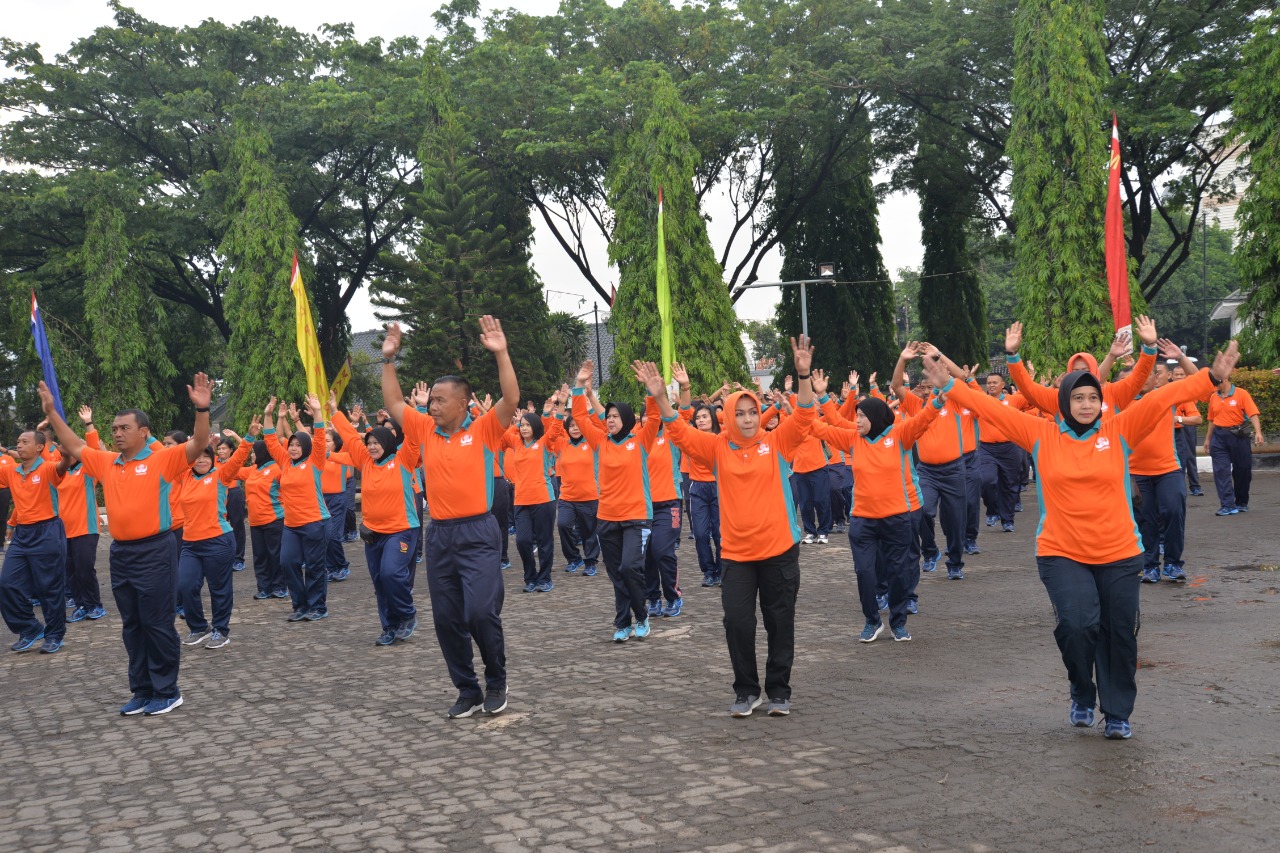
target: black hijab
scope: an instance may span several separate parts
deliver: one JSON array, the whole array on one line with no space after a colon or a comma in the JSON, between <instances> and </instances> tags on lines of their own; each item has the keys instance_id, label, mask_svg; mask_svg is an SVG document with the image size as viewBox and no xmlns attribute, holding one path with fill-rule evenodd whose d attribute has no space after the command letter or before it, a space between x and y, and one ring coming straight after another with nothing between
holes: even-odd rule
<instances>
[{"instance_id":1,"label":"black hijab","mask_svg":"<svg viewBox=\"0 0 1280 853\"><path fill-rule=\"evenodd\" d=\"M269 452L265 440L258 439L253 442L253 454L256 467L261 467L271 462L272 458Z\"/></svg>"},{"instance_id":2,"label":"black hijab","mask_svg":"<svg viewBox=\"0 0 1280 853\"><path fill-rule=\"evenodd\" d=\"M1100 383L1096 376L1086 370L1069 372L1062 379L1058 394L1058 402L1059 412L1064 422L1078 438L1097 423L1098 419L1087 423L1081 423L1072 416L1070 404L1072 391L1079 387L1092 387L1097 390L1100 398L1102 392ZM1099 410L1099 419L1102 411Z\"/></svg>"},{"instance_id":3,"label":"black hijab","mask_svg":"<svg viewBox=\"0 0 1280 853\"><path fill-rule=\"evenodd\" d=\"M857 403L857 411L861 412L870 422L870 428L866 437L874 440L894 424L894 413L885 402L875 397L869 397Z\"/></svg>"},{"instance_id":4,"label":"black hijab","mask_svg":"<svg viewBox=\"0 0 1280 853\"><path fill-rule=\"evenodd\" d=\"M617 435L611 437L616 441L620 441L633 431L636 423L636 418L634 411L630 405L624 402L611 402L606 405L606 415L609 409L615 409L621 421L621 428Z\"/></svg>"},{"instance_id":5,"label":"black hijab","mask_svg":"<svg viewBox=\"0 0 1280 853\"><path fill-rule=\"evenodd\" d=\"M303 429L292 434L289 440L290 442L297 441L302 451L302 454L298 461L304 461L311 455L312 449L312 436Z\"/></svg>"},{"instance_id":6,"label":"black hijab","mask_svg":"<svg viewBox=\"0 0 1280 853\"><path fill-rule=\"evenodd\" d=\"M366 444L369 437L371 437L379 443L383 450L383 455L379 461L385 460L396 453L399 443L396 434L389 428L382 426L376 426L369 429L365 435Z\"/></svg>"}]
</instances>

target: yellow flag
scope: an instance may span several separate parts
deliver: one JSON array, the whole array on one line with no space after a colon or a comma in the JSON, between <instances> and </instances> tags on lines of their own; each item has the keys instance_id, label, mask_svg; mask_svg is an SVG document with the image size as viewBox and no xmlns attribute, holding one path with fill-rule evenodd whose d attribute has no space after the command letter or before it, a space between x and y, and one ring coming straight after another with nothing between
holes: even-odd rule
<instances>
[{"instance_id":1,"label":"yellow flag","mask_svg":"<svg viewBox=\"0 0 1280 853\"><path fill-rule=\"evenodd\" d=\"M295 252L290 286L295 299L297 345L306 374L308 392L315 395L320 400L322 407L326 404L329 385L327 380L307 294L301 277L299 264Z\"/></svg>"},{"instance_id":2,"label":"yellow flag","mask_svg":"<svg viewBox=\"0 0 1280 853\"><path fill-rule=\"evenodd\" d=\"M343 365L333 382L330 388L330 393L334 396L337 401L340 401L346 388L348 385L352 376L352 367L349 355L344 361Z\"/></svg>"}]
</instances>

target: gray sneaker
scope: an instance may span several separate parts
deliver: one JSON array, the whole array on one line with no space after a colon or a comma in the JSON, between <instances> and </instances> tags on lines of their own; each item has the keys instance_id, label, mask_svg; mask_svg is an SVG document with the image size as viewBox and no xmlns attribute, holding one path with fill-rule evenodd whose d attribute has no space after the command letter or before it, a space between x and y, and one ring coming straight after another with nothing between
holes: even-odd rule
<instances>
[{"instance_id":1,"label":"gray sneaker","mask_svg":"<svg viewBox=\"0 0 1280 853\"><path fill-rule=\"evenodd\" d=\"M755 708L759 707L762 703L761 698L757 695L746 694L737 696L736 700L729 710L731 716L739 718L749 717Z\"/></svg>"},{"instance_id":2,"label":"gray sneaker","mask_svg":"<svg viewBox=\"0 0 1280 853\"><path fill-rule=\"evenodd\" d=\"M790 712L790 707L789 700L785 699L771 699L768 705L768 715L774 717L787 716Z\"/></svg>"},{"instance_id":3,"label":"gray sneaker","mask_svg":"<svg viewBox=\"0 0 1280 853\"><path fill-rule=\"evenodd\" d=\"M215 629L209 636L206 646L207 649L218 649L227 646L231 641L229 635L224 634Z\"/></svg>"},{"instance_id":4,"label":"gray sneaker","mask_svg":"<svg viewBox=\"0 0 1280 853\"><path fill-rule=\"evenodd\" d=\"M186 637L182 641L182 645L194 646L203 642L212 634L208 628L203 630L196 630L190 631Z\"/></svg>"}]
</instances>

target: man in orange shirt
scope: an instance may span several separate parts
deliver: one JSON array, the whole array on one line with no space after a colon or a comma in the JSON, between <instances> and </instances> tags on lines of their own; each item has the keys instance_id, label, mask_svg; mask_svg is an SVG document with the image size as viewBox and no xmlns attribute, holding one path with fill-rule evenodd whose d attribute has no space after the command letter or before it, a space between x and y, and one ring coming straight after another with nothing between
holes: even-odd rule
<instances>
[{"instance_id":1,"label":"man in orange shirt","mask_svg":"<svg viewBox=\"0 0 1280 853\"><path fill-rule=\"evenodd\" d=\"M1258 407L1248 391L1235 387L1228 376L1223 379L1215 393L1210 395L1208 411L1209 425L1204 447L1212 458L1215 485L1221 505L1215 516L1228 516L1248 511L1249 494L1252 472L1252 457L1249 437L1252 432L1253 444L1261 445L1264 439L1259 417Z\"/></svg>"},{"instance_id":2,"label":"man in orange shirt","mask_svg":"<svg viewBox=\"0 0 1280 853\"><path fill-rule=\"evenodd\" d=\"M465 378L450 375L435 380L429 392L428 415L407 406L394 366L402 335L399 324L389 324L383 344L382 391L389 416L403 425L405 438L421 446L427 505L431 515L424 550L435 631L452 680L460 694L446 714L451 718L469 717L482 707L485 713L498 714L507 707L507 678L503 627L501 617L504 589L500 565L500 531L492 512L493 462L519 402L519 386L500 322L487 314L480 319L480 344L495 356L502 396L486 414L473 419L467 410L473 391ZM482 694L473 663L473 640L484 660L486 688Z\"/></svg>"},{"instance_id":3,"label":"man in orange shirt","mask_svg":"<svg viewBox=\"0 0 1280 853\"><path fill-rule=\"evenodd\" d=\"M1005 532L1014 532L1014 511L1020 485L1024 451L1006 438L998 428L988 422L982 423L979 444L979 459L982 475L982 496L986 509L986 525L993 528L999 522ZM988 374L984 382L987 395L1004 405L1020 412L1032 407L1020 393L1007 394L1004 376L993 372Z\"/></svg>"},{"instance_id":4,"label":"man in orange shirt","mask_svg":"<svg viewBox=\"0 0 1280 853\"><path fill-rule=\"evenodd\" d=\"M99 515L96 497L96 480L85 472L82 464L67 456L62 456L58 468L65 473L59 488L59 514L63 521L67 538L66 555L66 573L69 596L75 600L76 608L67 621L74 623L87 619L97 621L105 616L96 569L96 553L99 540ZM91 409L82 405L79 413L87 431L94 430Z\"/></svg>"},{"instance_id":5,"label":"man in orange shirt","mask_svg":"<svg viewBox=\"0 0 1280 853\"><path fill-rule=\"evenodd\" d=\"M1179 454L1187 480L1190 497L1204 496L1198 475L1197 452L1199 447L1198 427L1204 420L1194 402L1180 405L1177 419L1180 444ZM1172 367L1170 382L1184 380L1190 374L1178 363Z\"/></svg>"},{"instance_id":6,"label":"man in orange shirt","mask_svg":"<svg viewBox=\"0 0 1280 853\"><path fill-rule=\"evenodd\" d=\"M63 477L55 464L45 457L47 437L37 429L21 432L16 448L20 465L0 467L0 486L10 489L15 505L13 538L0 570L0 609L6 626L19 637L10 649L15 652L28 651L43 639L41 653L57 653L62 647L66 621L65 529L57 511L57 489ZM31 602L32 594L39 600L45 622L43 626L35 617Z\"/></svg>"},{"instance_id":7,"label":"man in orange shirt","mask_svg":"<svg viewBox=\"0 0 1280 853\"><path fill-rule=\"evenodd\" d=\"M129 409L118 414L112 423L112 436L117 452L89 449L58 414L51 393L42 381L39 386L42 407L56 433L64 454L80 460L85 470L103 485L113 541L109 555L112 589L122 622L122 635L129 659L129 680L133 698L120 709L121 715L162 715L182 705L178 683L180 641L174 625L173 603L176 595L176 569L173 559L169 494L207 444L210 432L209 415L212 386L206 374L198 373L187 391L196 413L193 434L185 444L152 450L149 418L141 410Z\"/></svg>"}]
</instances>

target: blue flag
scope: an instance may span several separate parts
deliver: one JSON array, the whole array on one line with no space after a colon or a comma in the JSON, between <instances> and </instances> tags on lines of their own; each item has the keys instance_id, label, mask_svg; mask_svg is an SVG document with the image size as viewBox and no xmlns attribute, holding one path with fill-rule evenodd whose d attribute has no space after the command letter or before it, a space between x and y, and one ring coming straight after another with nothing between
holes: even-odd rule
<instances>
[{"instance_id":1,"label":"blue flag","mask_svg":"<svg viewBox=\"0 0 1280 853\"><path fill-rule=\"evenodd\" d=\"M37 302L34 289L31 294L31 328L36 349L42 364L43 380L51 392L56 409L60 416L65 420L65 413L57 382L56 373L42 317Z\"/></svg>"}]
</instances>

